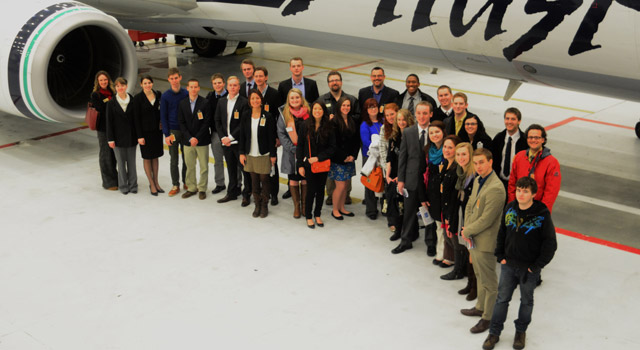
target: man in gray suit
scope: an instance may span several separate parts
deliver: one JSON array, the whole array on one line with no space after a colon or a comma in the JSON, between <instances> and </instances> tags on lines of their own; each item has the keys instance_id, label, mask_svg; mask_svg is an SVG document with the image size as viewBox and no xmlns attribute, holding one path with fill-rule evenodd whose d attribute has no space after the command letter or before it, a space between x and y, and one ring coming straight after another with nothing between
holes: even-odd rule
<instances>
[{"instance_id":1,"label":"man in gray suit","mask_svg":"<svg viewBox=\"0 0 640 350\"><path fill-rule=\"evenodd\" d=\"M489 328L494 306L496 301L498 284L496 269L496 261L494 255L501 218L505 202L505 189L500 179L493 170L492 166L493 162L491 152L485 148L479 148L473 152L473 163L478 176L474 179L473 189L468 201L465 212L465 222L461 232L464 238L476 245L470 251L477 283L477 303L472 309L462 309L461 314L468 316L481 316L481 320L469 330L473 333L482 333Z\"/></svg>"},{"instance_id":2,"label":"man in gray suit","mask_svg":"<svg viewBox=\"0 0 640 350\"><path fill-rule=\"evenodd\" d=\"M392 250L392 254L398 254L412 248L412 242L419 237L417 217L417 213L420 203L418 194L421 186L423 191L425 191L422 176L426 168L426 161L424 152L424 148L428 139L428 128L433 111L433 107L429 102L423 101L416 105L415 110L416 124L404 130L400 147L399 156L398 182L397 189L401 195L406 187L409 196L404 201L404 206L403 225L401 234L396 232L390 239L393 241L402 238L401 242L397 247Z\"/></svg>"}]
</instances>

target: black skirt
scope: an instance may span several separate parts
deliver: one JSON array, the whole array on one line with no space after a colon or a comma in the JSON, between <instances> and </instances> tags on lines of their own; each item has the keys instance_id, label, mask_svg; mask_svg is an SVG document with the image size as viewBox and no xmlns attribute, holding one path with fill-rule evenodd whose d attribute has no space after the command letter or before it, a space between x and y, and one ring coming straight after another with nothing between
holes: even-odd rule
<instances>
[{"instance_id":1,"label":"black skirt","mask_svg":"<svg viewBox=\"0 0 640 350\"><path fill-rule=\"evenodd\" d=\"M162 130L158 130L156 131L146 131L143 133L145 141L145 145L140 146L142 158L145 159L153 159L161 157L164 153L163 144L164 140Z\"/></svg>"}]
</instances>

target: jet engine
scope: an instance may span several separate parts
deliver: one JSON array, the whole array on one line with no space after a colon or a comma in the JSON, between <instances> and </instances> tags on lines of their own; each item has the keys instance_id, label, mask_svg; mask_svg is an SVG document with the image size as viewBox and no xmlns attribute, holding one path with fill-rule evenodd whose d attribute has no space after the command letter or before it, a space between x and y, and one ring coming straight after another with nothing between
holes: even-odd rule
<instances>
[{"instance_id":1,"label":"jet engine","mask_svg":"<svg viewBox=\"0 0 640 350\"><path fill-rule=\"evenodd\" d=\"M133 87L137 72L137 59L134 46L126 32L114 18L94 8L78 2L55 2L50 1L26 1L15 9L11 9L12 13L0 26L0 110L6 113L49 122L77 122L83 120L87 103L94 86L95 73L101 70L107 71L113 79L120 76L125 77Z\"/></svg>"}]
</instances>

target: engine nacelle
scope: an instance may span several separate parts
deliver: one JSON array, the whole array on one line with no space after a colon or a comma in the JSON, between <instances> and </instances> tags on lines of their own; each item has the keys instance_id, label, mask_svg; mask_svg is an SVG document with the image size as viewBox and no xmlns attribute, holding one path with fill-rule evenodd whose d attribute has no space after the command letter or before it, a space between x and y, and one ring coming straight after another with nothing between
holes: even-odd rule
<instances>
[{"instance_id":1,"label":"engine nacelle","mask_svg":"<svg viewBox=\"0 0 640 350\"><path fill-rule=\"evenodd\" d=\"M78 2L61 2L25 0L0 25L0 110L10 114L51 122L74 122L81 121L94 84L94 77L97 71L106 70L114 80L118 76L125 77L133 88L137 73L137 59L134 46L126 32L114 18L94 8Z\"/></svg>"}]
</instances>

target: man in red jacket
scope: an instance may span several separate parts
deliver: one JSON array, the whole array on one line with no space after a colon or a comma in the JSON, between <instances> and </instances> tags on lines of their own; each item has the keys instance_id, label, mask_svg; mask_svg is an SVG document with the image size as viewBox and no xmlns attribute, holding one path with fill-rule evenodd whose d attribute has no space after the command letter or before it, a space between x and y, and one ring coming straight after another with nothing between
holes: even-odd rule
<instances>
[{"instance_id":1,"label":"man in red jacket","mask_svg":"<svg viewBox=\"0 0 640 350\"><path fill-rule=\"evenodd\" d=\"M540 125L536 124L532 124L525 132L529 149L519 152L514 158L508 185L508 202L515 200L516 188L516 181L520 178L528 176L536 180L538 189L535 199L544 203L551 212L559 192L561 183L561 177L560 166L558 160L552 156L550 150L545 147L546 141L546 130Z\"/></svg>"}]
</instances>

